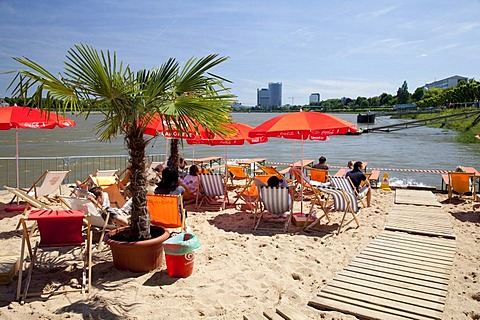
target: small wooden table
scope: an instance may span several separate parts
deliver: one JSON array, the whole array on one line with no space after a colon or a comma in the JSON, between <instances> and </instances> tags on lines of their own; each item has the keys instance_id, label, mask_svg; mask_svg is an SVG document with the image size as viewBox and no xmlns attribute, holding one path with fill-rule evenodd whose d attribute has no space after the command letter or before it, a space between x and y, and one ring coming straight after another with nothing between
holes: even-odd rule
<instances>
[{"instance_id":1,"label":"small wooden table","mask_svg":"<svg viewBox=\"0 0 480 320\"><path fill-rule=\"evenodd\" d=\"M264 165L267 158L253 158L249 159L242 159L236 162L238 163L238 164L249 168L250 170L253 163L253 172L257 171L256 170L256 165L257 163L263 165Z\"/></svg>"},{"instance_id":2,"label":"small wooden table","mask_svg":"<svg viewBox=\"0 0 480 320\"><path fill-rule=\"evenodd\" d=\"M200 165L201 169L205 167L204 163L208 163L210 168L211 167L212 167L214 162L215 163L220 164L220 159L221 161L222 157L215 156L211 156L211 157L198 158L192 159L186 159L186 161L189 161L195 164Z\"/></svg>"},{"instance_id":3,"label":"small wooden table","mask_svg":"<svg viewBox=\"0 0 480 320\"><path fill-rule=\"evenodd\" d=\"M313 164L314 160L301 160L299 161L298 161L290 165L292 167L302 167L311 166L309 165Z\"/></svg>"}]
</instances>

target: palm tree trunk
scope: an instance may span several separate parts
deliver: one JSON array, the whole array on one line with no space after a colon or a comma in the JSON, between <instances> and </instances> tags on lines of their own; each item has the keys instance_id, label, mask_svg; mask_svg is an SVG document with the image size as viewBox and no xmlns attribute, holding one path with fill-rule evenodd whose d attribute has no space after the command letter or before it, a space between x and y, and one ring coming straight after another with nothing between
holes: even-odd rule
<instances>
[{"instance_id":1,"label":"palm tree trunk","mask_svg":"<svg viewBox=\"0 0 480 320\"><path fill-rule=\"evenodd\" d=\"M179 139L171 139L170 146L170 164L173 170L178 171L179 154L178 147L179 143Z\"/></svg>"},{"instance_id":2,"label":"palm tree trunk","mask_svg":"<svg viewBox=\"0 0 480 320\"><path fill-rule=\"evenodd\" d=\"M132 239L138 240L151 239L150 228L150 218L147 207L146 165L146 156L145 151L148 143L144 138L142 129L134 125L126 131L125 142L128 149L131 163L131 181L128 187L128 190L132 197L131 222L130 235Z\"/></svg>"}]
</instances>

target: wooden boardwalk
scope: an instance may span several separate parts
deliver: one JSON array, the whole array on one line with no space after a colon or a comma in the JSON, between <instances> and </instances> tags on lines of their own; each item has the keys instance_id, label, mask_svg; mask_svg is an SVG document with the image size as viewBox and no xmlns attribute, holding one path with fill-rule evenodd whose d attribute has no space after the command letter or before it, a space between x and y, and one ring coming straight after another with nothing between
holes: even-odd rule
<instances>
[{"instance_id":1,"label":"wooden boardwalk","mask_svg":"<svg viewBox=\"0 0 480 320\"><path fill-rule=\"evenodd\" d=\"M452 225L447 213L442 208L413 205L394 205L391 214L389 215L385 229L390 230L400 231L423 235L440 236L455 239L455 236Z\"/></svg>"},{"instance_id":2,"label":"wooden boardwalk","mask_svg":"<svg viewBox=\"0 0 480 320\"><path fill-rule=\"evenodd\" d=\"M423 206L428 206L441 207L441 204L437 200L435 196L431 191L421 190L397 189L396 188L395 195L395 204L407 204Z\"/></svg>"},{"instance_id":3,"label":"wooden boardwalk","mask_svg":"<svg viewBox=\"0 0 480 320\"><path fill-rule=\"evenodd\" d=\"M447 214L430 191L407 190L398 189L395 196L395 204L389 217L385 229L353 260L307 304L319 309L339 311L352 314L363 319L441 319L443 312L456 247L455 236L451 223Z\"/></svg>"},{"instance_id":4,"label":"wooden boardwalk","mask_svg":"<svg viewBox=\"0 0 480 320\"><path fill-rule=\"evenodd\" d=\"M375 239L342 271L317 294L308 304L318 309L335 310L352 314L358 317L366 319L441 319L446 298L449 279L455 252L455 240L435 238L390 231L384 231Z\"/></svg>"}]
</instances>

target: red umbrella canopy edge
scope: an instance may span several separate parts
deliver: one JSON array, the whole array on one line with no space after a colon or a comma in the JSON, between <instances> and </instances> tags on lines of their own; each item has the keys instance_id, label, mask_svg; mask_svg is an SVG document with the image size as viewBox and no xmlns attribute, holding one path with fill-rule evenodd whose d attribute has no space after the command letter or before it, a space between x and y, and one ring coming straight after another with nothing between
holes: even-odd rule
<instances>
[{"instance_id":1,"label":"red umbrella canopy edge","mask_svg":"<svg viewBox=\"0 0 480 320\"><path fill-rule=\"evenodd\" d=\"M74 120L69 119L53 112L49 112L44 110L18 106L0 107L0 130L8 130L14 128L22 128L45 129L52 129L59 125L60 128L71 127L76 125Z\"/></svg>"},{"instance_id":2,"label":"red umbrella canopy edge","mask_svg":"<svg viewBox=\"0 0 480 320\"><path fill-rule=\"evenodd\" d=\"M334 116L328 114L316 112L294 112L280 115L266 121L249 132L249 137L259 137L263 136L280 138L309 140L324 140L331 135L340 135L350 133L356 133L359 129L354 124Z\"/></svg>"}]
</instances>

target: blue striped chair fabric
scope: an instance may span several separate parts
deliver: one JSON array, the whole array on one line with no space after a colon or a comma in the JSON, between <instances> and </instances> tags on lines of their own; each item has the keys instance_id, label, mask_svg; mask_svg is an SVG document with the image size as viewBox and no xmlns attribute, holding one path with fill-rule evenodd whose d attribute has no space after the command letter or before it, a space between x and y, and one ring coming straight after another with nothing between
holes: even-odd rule
<instances>
[{"instance_id":1,"label":"blue striped chair fabric","mask_svg":"<svg viewBox=\"0 0 480 320\"><path fill-rule=\"evenodd\" d=\"M338 232L340 232L341 228L347 225L353 221L357 224L358 228L360 225L356 216L359 212L360 209L355 194L347 192L341 189L333 188L320 188L321 191L328 194L332 197L334 202L333 206L335 210L343 212L343 216L338 229ZM353 215L352 219L344 223L346 216L349 213Z\"/></svg>"},{"instance_id":2,"label":"blue striped chair fabric","mask_svg":"<svg viewBox=\"0 0 480 320\"><path fill-rule=\"evenodd\" d=\"M289 214L285 222L284 231L288 231L292 217L293 201L288 188L284 187L272 187L264 186L259 188L261 201L263 204L263 209L261 209L259 216L257 221L257 210L255 211L254 222L254 229L257 229L265 210L273 214L277 215L281 215L288 212Z\"/></svg>"},{"instance_id":3,"label":"blue striped chair fabric","mask_svg":"<svg viewBox=\"0 0 480 320\"><path fill-rule=\"evenodd\" d=\"M225 209L225 201L228 201L228 195L226 191L225 181L221 174L215 174L209 173L211 174L200 174L198 175L200 183L200 188L201 192L197 192L196 203L197 210L204 202L207 197L212 197L223 196L222 209ZM199 203L200 194L203 195Z\"/></svg>"},{"instance_id":4,"label":"blue striped chair fabric","mask_svg":"<svg viewBox=\"0 0 480 320\"><path fill-rule=\"evenodd\" d=\"M224 195L225 191L224 182L223 178L221 174L200 174L199 176L202 187L203 193L207 196L220 196Z\"/></svg>"},{"instance_id":5,"label":"blue striped chair fabric","mask_svg":"<svg viewBox=\"0 0 480 320\"><path fill-rule=\"evenodd\" d=\"M366 196L360 195L354 187L351 181L348 177L337 177L329 175L329 178L332 183L334 187L345 191L348 194L352 194L354 195L356 200L361 202L365 208L365 204L362 199Z\"/></svg>"},{"instance_id":6,"label":"blue striped chair fabric","mask_svg":"<svg viewBox=\"0 0 480 320\"><path fill-rule=\"evenodd\" d=\"M289 195L289 191L288 188L266 187L262 187L260 190L260 195L263 202L266 210L274 214L279 215L285 213L291 209L291 203Z\"/></svg>"},{"instance_id":7,"label":"blue striped chair fabric","mask_svg":"<svg viewBox=\"0 0 480 320\"><path fill-rule=\"evenodd\" d=\"M353 187L347 177L337 177L330 175L329 174L329 178L332 183L334 187L344 190L349 193L354 193L355 191Z\"/></svg>"}]
</instances>

